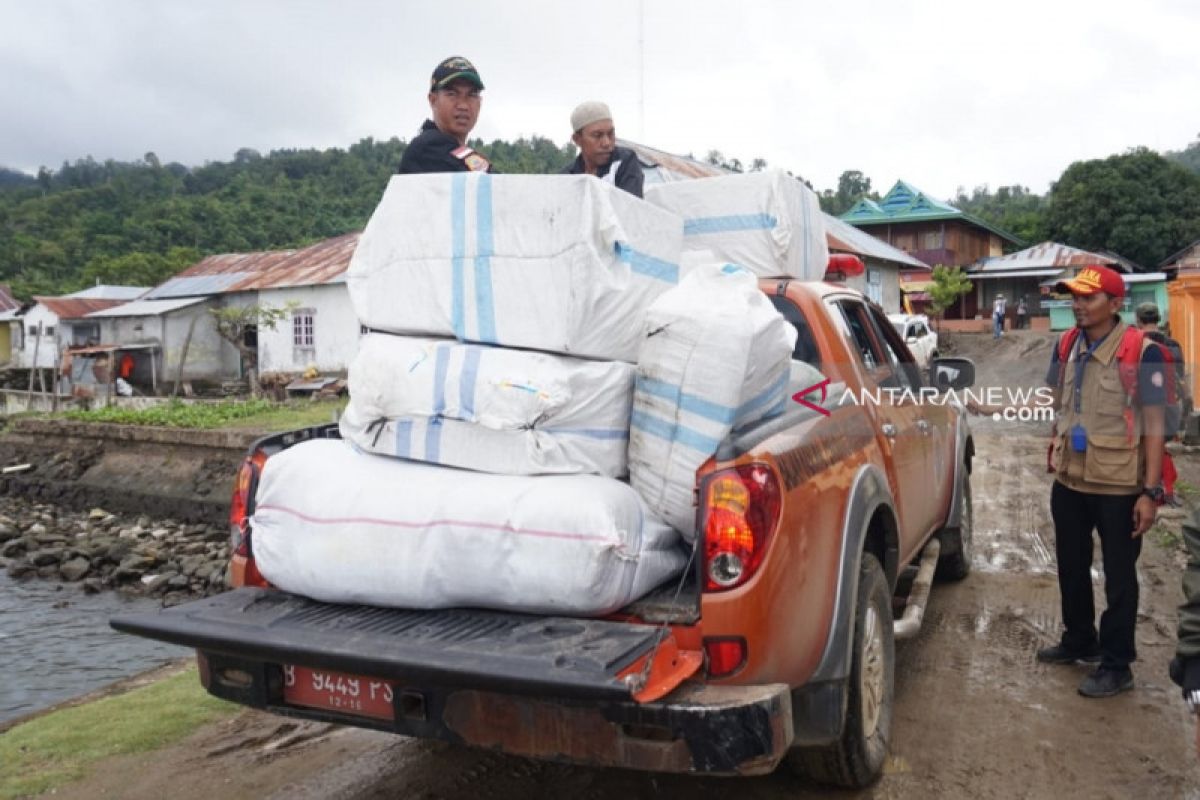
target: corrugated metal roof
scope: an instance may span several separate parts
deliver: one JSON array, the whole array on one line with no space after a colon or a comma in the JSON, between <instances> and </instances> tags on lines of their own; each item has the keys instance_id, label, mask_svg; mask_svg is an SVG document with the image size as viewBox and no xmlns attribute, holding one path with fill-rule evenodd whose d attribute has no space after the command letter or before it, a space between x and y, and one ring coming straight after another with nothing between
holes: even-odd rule
<instances>
[{"instance_id":1,"label":"corrugated metal roof","mask_svg":"<svg viewBox=\"0 0 1200 800\"><path fill-rule=\"evenodd\" d=\"M106 300L70 297L52 297L36 296L32 299L45 306L61 320L80 319L93 312L124 304L126 300Z\"/></svg>"},{"instance_id":2,"label":"corrugated metal roof","mask_svg":"<svg viewBox=\"0 0 1200 800\"><path fill-rule=\"evenodd\" d=\"M1015 278L1057 276L1062 275L1064 270L1059 268L1051 267L1049 268L1034 268L1011 270L996 272L970 272L969 274L972 280L981 280Z\"/></svg>"},{"instance_id":3,"label":"corrugated metal roof","mask_svg":"<svg viewBox=\"0 0 1200 800\"><path fill-rule=\"evenodd\" d=\"M649 165L653 169L646 170L648 182L668 182L708 177L716 177L732 174L729 170L687 157L674 155L651 147L626 140L617 140L618 145L633 150L638 156L643 165Z\"/></svg>"},{"instance_id":4,"label":"corrugated metal roof","mask_svg":"<svg viewBox=\"0 0 1200 800\"><path fill-rule=\"evenodd\" d=\"M901 250L829 214L824 214L827 244L831 250L856 254L860 256L883 260L929 271L929 266Z\"/></svg>"},{"instance_id":5,"label":"corrugated metal roof","mask_svg":"<svg viewBox=\"0 0 1200 800\"><path fill-rule=\"evenodd\" d=\"M346 272L360 235L359 231L320 242L299 250L286 250L209 256L150 291L143 299L159 299L324 284L336 281Z\"/></svg>"},{"instance_id":6,"label":"corrugated metal roof","mask_svg":"<svg viewBox=\"0 0 1200 800\"><path fill-rule=\"evenodd\" d=\"M135 299L146 293L150 287L125 286L117 285L97 285L84 290L68 294L63 296L72 298L106 300L121 300L126 301Z\"/></svg>"},{"instance_id":7,"label":"corrugated metal roof","mask_svg":"<svg viewBox=\"0 0 1200 800\"><path fill-rule=\"evenodd\" d=\"M1061 270L1066 268L1094 264L1113 265L1119 263L1115 258L1053 242L1047 241L1008 255L990 258L980 264L968 268L967 272L972 275L989 274L999 272L1011 272L1019 270L1035 270L1055 267Z\"/></svg>"},{"instance_id":8,"label":"corrugated metal roof","mask_svg":"<svg viewBox=\"0 0 1200 800\"><path fill-rule=\"evenodd\" d=\"M143 300L210 296L231 290L232 287L248 279L252 273L239 272L215 274L187 275L175 276L150 291Z\"/></svg>"},{"instance_id":9,"label":"corrugated metal roof","mask_svg":"<svg viewBox=\"0 0 1200 800\"><path fill-rule=\"evenodd\" d=\"M138 300L88 314L88 318L101 318L151 316L158 316L176 310L204 302L204 297L191 297L179 299Z\"/></svg>"},{"instance_id":10,"label":"corrugated metal roof","mask_svg":"<svg viewBox=\"0 0 1200 800\"><path fill-rule=\"evenodd\" d=\"M16 300L11 293L11 288L6 284L0 284L0 312L17 311L21 305L20 301Z\"/></svg>"}]
</instances>

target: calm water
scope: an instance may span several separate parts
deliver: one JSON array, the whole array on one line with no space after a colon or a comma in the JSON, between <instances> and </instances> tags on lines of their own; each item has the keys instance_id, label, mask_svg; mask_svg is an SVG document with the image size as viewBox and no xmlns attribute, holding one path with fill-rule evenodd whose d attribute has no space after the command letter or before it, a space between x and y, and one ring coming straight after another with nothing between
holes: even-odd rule
<instances>
[{"instance_id":1,"label":"calm water","mask_svg":"<svg viewBox=\"0 0 1200 800\"><path fill-rule=\"evenodd\" d=\"M0 569L0 723L83 694L165 662L188 656L191 650L115 632L107 624L112 614L157 609L158 600L123 598L110 591L86 596L77 585L63 585L39 579L15 581Z\"/></svg>"}]
</instances>

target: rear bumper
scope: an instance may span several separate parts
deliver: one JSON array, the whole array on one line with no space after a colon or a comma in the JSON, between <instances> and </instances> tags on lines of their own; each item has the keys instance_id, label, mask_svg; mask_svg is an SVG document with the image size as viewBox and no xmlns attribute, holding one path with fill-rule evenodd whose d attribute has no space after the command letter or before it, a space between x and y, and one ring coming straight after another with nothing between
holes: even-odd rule
<instances>
[{"instance_id":1,"label":"rear bumper","mask_svg":"<svg viewBox=\"0 0 1200 800\"><path fill-rule=\"evenodd\" d=\"M662 700L650 703L597 700L558 700L489 691L430 686L403 687L396 692L392 720L370 719L287 705L282 700L282 669L277 665L201 651L202 681L213 696L285 715L341 723L418 737L439 739L532 758L663 772L747 775L770 773L794 742L791 693L785 684L741 687L686 683Z\"/></svg>"}]
</instances>

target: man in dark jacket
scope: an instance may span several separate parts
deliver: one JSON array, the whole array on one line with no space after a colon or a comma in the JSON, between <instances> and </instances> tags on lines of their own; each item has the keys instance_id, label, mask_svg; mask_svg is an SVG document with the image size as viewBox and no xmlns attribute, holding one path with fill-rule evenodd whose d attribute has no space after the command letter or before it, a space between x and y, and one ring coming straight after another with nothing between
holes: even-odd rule
<instances>
[{"instance_id":1,"label":"man in dark jacket","mask_svg":"<svg viewBox=\"0 0 1200 800\"><path fill-rule=\"evenodd\" d=\"M455 56L446 59L437 65L431 76L429 99L432 118L425 121L418 136L407 145L398 168L399 174L470 171L493 172L491 165L487 158L466 144L467 138L477 121L481 106L481 92L484 87L477 70L467 59Z\"/></svg>"},{"instance_id":2,"label":"man in dark jacket","mask_svg":"<svg viewBox=\"0 0 1200 800\"><path fill-rule=\"evenodd\" d=\"M644 173L636 155L632 150L617 146L612 115L607 105L601 102L590 101L581 104L572 112L571 122L574 133L571 141L581 150L575 161L562 172L569 174L591 174L639 197L643 196Z\"/></svg>"}]
</instances>

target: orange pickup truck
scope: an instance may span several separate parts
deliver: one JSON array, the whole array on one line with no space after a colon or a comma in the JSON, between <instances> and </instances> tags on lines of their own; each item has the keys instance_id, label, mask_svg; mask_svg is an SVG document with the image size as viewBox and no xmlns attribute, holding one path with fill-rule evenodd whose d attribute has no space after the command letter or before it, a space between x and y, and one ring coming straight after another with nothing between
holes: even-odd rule
<instances>
[{"instance_id":1,"label":"orange pickup truck","mask_svg":"<svg viewBox=\"0 0 1200 800\"><path fill-rule=\"evenodd\" d=\"M771 279L759 285L799 334L793 355L829 380L800 388L786 413L730 437L696 475L698 539L684 576L605 619L552 618L477 609L422 611L325 604L270 588L255 568L251 520L257 475L271 454L305 439L338 435L334 425L265 438L253 447L240 473L232 510L231 592L158 612L114 618L115 629L197 648L202 684L215 696L287 716L326 720L542 758L659 771L749 775L771 772L781 761L825 783L862 787L880 776L889 743L893 696L894 640L917 632L933 575L961 579L970 570L972 441L963 409L945 388L962 389L973 381L974 365L963 359L936 359L931 368L941 387L930 387L882 310L854 291L836 285Z\"/></svg>"}]
</instances>

